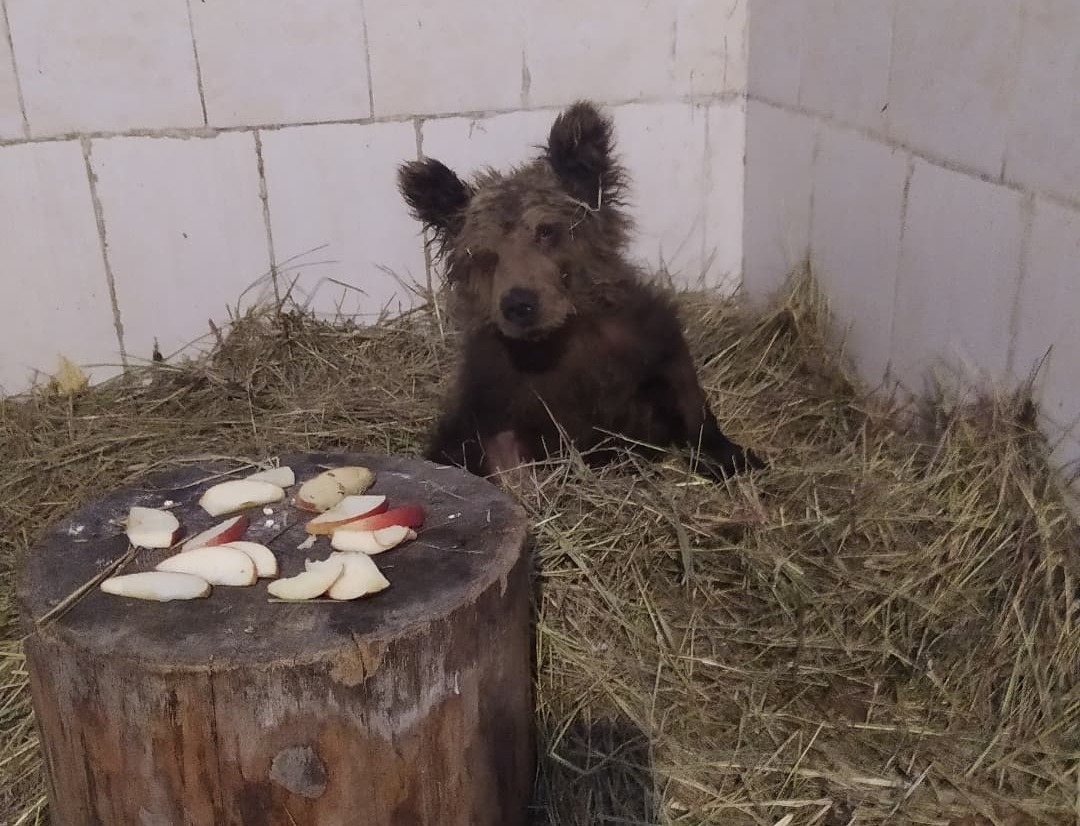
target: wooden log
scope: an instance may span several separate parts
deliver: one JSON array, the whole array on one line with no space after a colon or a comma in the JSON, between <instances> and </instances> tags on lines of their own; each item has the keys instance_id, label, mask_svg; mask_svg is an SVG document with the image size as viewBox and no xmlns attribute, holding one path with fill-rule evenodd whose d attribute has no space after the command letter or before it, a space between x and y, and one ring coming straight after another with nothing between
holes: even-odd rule
<instances>
[{"instance_id":1,"label":"wooden log","mask_svg":"<svg viewBox=\"0 0 1080 826\"><path fill-rule=\"evenodd\" d=\"M64 612L39 622L75 590L129 551L127 540L117 523L133 504L179 503L174 511L189 536L217 522L196 505L203 490L236 465L213 463L166 472L147 485L110 493L59 523L25 562L18 587L33 705L46 758L51 821L59 826L391 825L506 826L524 823L533 770L529 579L524 512L501 490L461 471L406 459L341 454L282 456L301 481L328 467L359 463L376 471L373 493L387 494L392 503L419 502L428 515L416 541L374 558L392 587L372 597L350 602L281 603L269 600L264 579L249 587L215 587L207 599L156 604L113 596L92 588ZM330 550L325 537L311 550L300 550L307 515L285 501L268 514L253 508L246 539L270 545L278 557L282 577L301 572L305 558L325 558ZM124 571L148 570L169 552L140 551Z\"/></svg>"}]
</instances>

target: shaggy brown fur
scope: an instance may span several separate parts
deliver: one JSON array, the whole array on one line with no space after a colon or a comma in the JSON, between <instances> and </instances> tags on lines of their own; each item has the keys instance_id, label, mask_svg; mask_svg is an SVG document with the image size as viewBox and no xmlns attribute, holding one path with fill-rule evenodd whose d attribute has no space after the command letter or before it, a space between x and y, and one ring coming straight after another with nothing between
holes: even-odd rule
<instances>
[{"instance_id":1,"label":"shaggy brown fur","mask_svg":"<svg viewBox=\"0 0 1080 826\"><path fill-rule=\"evenodd\" d=\"M405 164L399 171L400 188L415 217L431 231L451 289L451 313L467 334L456 403L439 422L426 455L432 460L458 464L480 475L500 472L559 450L563 437L597 463L612 459L615 444L688 447L702 470L718 477L761 465L757 457L730 441L720 430L701 389L675 310L666 294L644 283L624 255L631 223L623 208L624 172L613 159L613 124L592 105L581 101L557 116L542 156L506 174L488 170L468 184L434 158Z\"/></svg>"}]
</instances>

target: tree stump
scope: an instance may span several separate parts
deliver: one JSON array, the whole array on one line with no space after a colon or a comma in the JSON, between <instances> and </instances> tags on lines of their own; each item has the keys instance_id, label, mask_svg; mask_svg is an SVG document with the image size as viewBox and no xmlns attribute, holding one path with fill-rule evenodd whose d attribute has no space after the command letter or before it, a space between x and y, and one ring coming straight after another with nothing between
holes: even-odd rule
<instances>
[{"instance_id":1,"label":"tree stump","mask_svg":"<svg viewBox=\"0 0 1080 826\"><path fill-rule=\"evenodd\" d=\"M158 604L108 595L95 586L66 610L40 622L58 604L130 549L122 528L115 526L133 504L158 506L171 499L187 536L219 522L196 505L201 492L237 466L214 462L167 472L144 486L110 493L59 523L27 559L18 587L32 697L46 762L52 822L61 826L263 826L399 826L416 825L505 826L524 823L533 765L529 584L525 515L516 503L490 483L460 471L411 460L349 454L281 456L302 481L328 467L360 463L377 473L371 493L386 494L393 503L420 502L428 514L418 540L374 558L392 586L375 596L351 602L272 603L263 580L250 587L215 587L207 599ZM292 507L288 493L269 516L253 508L246 539L270 545L279 559L280 577L301 572L306 557L324 559L330 550L325 537L312 550L298 550L308 515ZM170 552L142 551L122 572L150 569Z\"/></svg>"}]
</instances>

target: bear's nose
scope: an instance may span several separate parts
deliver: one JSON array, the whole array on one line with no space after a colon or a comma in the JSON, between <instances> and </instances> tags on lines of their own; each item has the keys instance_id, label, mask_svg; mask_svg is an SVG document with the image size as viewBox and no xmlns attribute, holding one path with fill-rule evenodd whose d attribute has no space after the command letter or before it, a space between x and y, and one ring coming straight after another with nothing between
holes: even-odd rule
<instances>
[{"instance_id":1,"label":"bear's nose","mask_svg":"<svg viewBox=\"0 0 1080 826\"><path fill-rule=\"evenodd\" d=\"M532 290L514 287L507 291L503 296L500 303L500 309L506 320L518 326L527 327L534 323L539 303L537 294Z\"/></svg>"}]
</instances>

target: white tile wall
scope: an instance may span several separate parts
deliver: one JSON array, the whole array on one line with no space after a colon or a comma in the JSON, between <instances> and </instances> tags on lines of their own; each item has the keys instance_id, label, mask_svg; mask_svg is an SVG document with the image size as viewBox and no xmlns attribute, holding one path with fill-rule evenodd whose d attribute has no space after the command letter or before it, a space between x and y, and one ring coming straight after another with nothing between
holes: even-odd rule
<instances>
[{"instance_id":1,"label":"white tile wall","mask_svg":"<svg viewBox=\"0 0 1080 826\"><path fill-rule=\"evenodd\" d=\"M518 108L522 103L523 77L523 47L519 3L433 3L426 0L372 0L365 5L367 21L375 113L379 116L454 113Z\"/></svg>"},{"instance_id":2,"label":"white tile wall","mask_svg":"<svg viewBox=\"0 0 1080 826\"><path fill-rule=\"evenodd\" d=\"M7 7L25 104L32 134L40 136L81 131L115 131L197 126L203 123L186 0L160 0L152 4L141 0L7 0Z\"/></svg>"},{"instance_id":3,"label":"white tile wall","mask_svg":"<svg viewBox=\"0 0 1080 826\"><path fill-rule=\"evenodd\" d=\"M884 377L890 358L894 298L899 260L905 184L909 168L909 157L904 153L850 131L822 125L819 135L819 149L814 165L814 208L811 239L811 259L818 282L827 294L837 329L847 332L847 352L862 377L873 385Z\"/></svg>"},{"instance_id":4,"label":"white tile wall","mask_svg":"<svg viewBox=\"0 0 1080 826\"><path fill-rule=\"evenodd\" d=\"M1040 373L1040 396L1043 413L1063 426L1080 419L1080 386L1077 362L1080 351L1080 306L1080 213L1039 199L1036 203L1030 241L1027 245L1026 269L1018 300L1012 370L1019 377L1027 376L1049 351L1049 356Z\"/></svg>"},{"instance_id":5,"label":"white tile wall","mask_svg":"<svg viewBox=\"0 0 1080 826\"><path fill-rule=\"evenodd\" d=\"M895 0L807 0L808 18L802 36L805 40L799 103L805 108L827 114L841 122L875 130L881 129L888 95L889 74Z\"/></svg>"},{"instance_id":6,"label":"white tile wall","mask_svg":"<svg viewBox=\"0 0 1080 826\"><path fill-rule=\"evenodd\" d=\"M695 97L727 92L745 92L748 70L747 0L678 0L674 31L675 88L678 93Z\"/></svg>"},{"instance_id":7,"label":"white tile wall","mask_svg":"<svg viewBox=\"0 0 1080 826\"><path fill-rule=\"evenodd\" d=\"M1076 437L1078 430L1074 428L1067 432L1073 435L1067 435L1051 425L1049 429L1054 448L1051 459L1055 466L1061 469L1066 480L1072 482L1069 489L1072 495L1074 508L1080 508L1080 438ZM1080 510L1073 511L1080 516Z\"/></svg>"},{"instance_id":8,"label":"white tile wall","mask_svg":"<svg viewBox=\"0 0 1080 826\"><path fill-rule=\"evenodd\" d=\"M1080 95L1080 49L1076 46L1080 29L1080 5L1073 0L1040 0L1025 5L1024 38L1006 164L1006 178L1038 191L1055 194L1080 203Z\"/></svg>"},{"instance_id":9,"label":"white tile wall","mask_svg":"<svg viewBox=\"0 0 1080 826\"><path fill-rule=\"evenodd\" d=\"M662 266L683 283L694 283L702 276L705 213L705 143L707 112L705 108L681 104L634 104L617 107L614 111L617 150L629 175L628 201L637 226L630 253L637 262L653 272Z\"/></svg>"},{"instance_id":10,"label":"white tile wall","mask_svg":"<svg viewBox=\"0 0 1080 826\"><path fill-rule=\"evenodd\" d=\"M425 156L440 160L464 178L471 177L472 173L489 166L502 170L529 161L539 154L547 140L550 128L559 110L523 111L482 118L445 118L425 121L422 125L422 151Z\"/></svg>"},{"instance_id":11,"label":"white tile wall","mask_svg":"<svg viewBox=\"0 0 1080 826\"><path fill-rule=\"evenodd\" d=\"M995 177L1001 173L1010 118L1020 33L1020 0L901 0L897 9L893 61L887 118L893 135L920 150Z\"/></svg>"},{"instance_id":12,"label":"white tile wall","mask_svg":"<svg viewBox=\"0 0 1080 826\"><path fill-rule=\"evenodd\" d=\"M751 100L747 108L746 169L744 213L744 285L751 298L761 298L781 286L793 269L801 265L809 256L809 243L814 149L816 124L812 119Z\"/></svg>"},{"instance_id":13,"label":"white tile wall","mask_svg":"<svg viewBox=\"0 0 1080 826\"><path fill-rule=\"evenodd\" d=\"M704 228L706 283L726 294L734 293L741 284L743 260L743 208L745 188L746 126L746 103L741 100L726 104L717 104L709 107L706 158L706 200Z\"/></svg>"},{"instance_id":14,"label":"white tile wall","mask_svg":"<svg viewBox=\"0 0 1080 826\"><path fill-rule=\"evenodd\" d=\"M120 355L84 159L79 142L57 142L6 147L0 155L0 259L4 263L0 291L7 312L0 327L0 394L26 390L34 370L54 373L61 353L79 364L112 364L87 371L97 381L118 371Z\"/></svg>"},{"instance_id":15,"label":"white tile wall","mask_svg":"<svg viewBox=\"0 0 1080 826\"><path fill-rule=\"evenodd\" d=\"M24 125L22 117L14 60L8 39L8 33L2 8L0 8L0 139L22 137L24 133Z\"/></svg>"},{"instance_id":16,"label":"white tile wall","mask_svg":"<svg viewBox=\"0 0 1080 826\"><path fill-rule=\"evenodd\" d=\"M894 327L892 364L897 378L918 393L925 371L941 363L968 373L984 371L995 377L1003 375L1007 367L1010 321L1015 301L1020 265L1023 220L1021 195L1016 192L917 160L909 191L907 219L901 250Z\"/></svg>"},{"instance_id":17,"label":"white tile wall","mask_svg":"<svg viewBox=\"0 0 1080 826\"><path fill-rule=\"evenodd\" d=\"M155 338L166 357L209 332L208 319L226 320L228 307L235 307L243 291L270 268L258 179L253 135L232 132L213 138L170 139L133 137L94 140L91 158L105 221L108 253L124 327L125 350L135 363L151 358Z\"/></svg>"},{"instance_id":18,"label":"white tile wall","mask_svg":"<svg viewBox=\"0 0 1080 826\"><path fill-rule=\"evenodd\" d=\"M279 266L294 256L302 256L285 279L298 278L299 294L311 297L311 308L321 313L376 314L388 305L391 311L411 305L412 299L383 267L407 283L427 283L420 224L412 220L396 187L397 165L416 156L416 136L412 122L363 125L332 125L291 128L262 133L263 152L276 260ZM325 244L325 249L308 252Z\"/></svg>"},{"instance_id":19,"label":"white tile wall","mask_svg":"<svg viewBox=\"0 0 1080 826\"><path fill-rule=\"evenodd\" d=\"M191 8L209 124L215 125L296 123L366 118L370 113L362 5L354 0L320 0L314 3L297 3L290 0L230 0L226 2L191 2Z\"/></svg>"},{"instance_id":20,"label":"white tile wall","mask_svg":"<svg viewBox=\"0 0 1080 826\"><path fill-rule=\"evenodd\" d=\"M675 25L675 4L653 0L629 0L583 3L578 0L528 0L525 4L525 48L530 79L528 97L533 105L563 105L585 95L609 102L636 100L670 94L673 80L673 32ZM632 20L634 25L620 24Z\"/></svg>"},{"instance_id":21,"label":"white tile wall","mask_svg":"<svg viewBox=\"0 0 1080 826\"><path fill-rule=\"evenodd\" d=\"M793 106L798 104L803 57L805 49L810 7L808 0L753 0L749 8L748 40L749 44L749 67L748 88L751 95L768 101Z\"/></svg>"}]
</instances>

